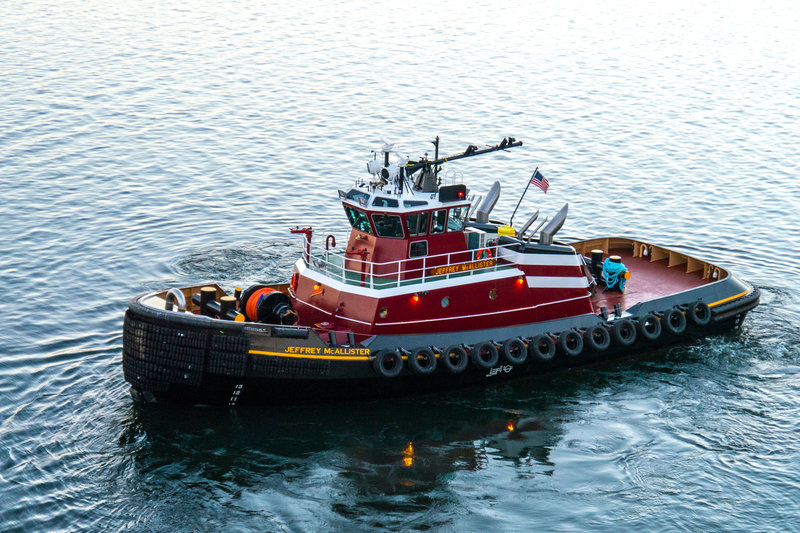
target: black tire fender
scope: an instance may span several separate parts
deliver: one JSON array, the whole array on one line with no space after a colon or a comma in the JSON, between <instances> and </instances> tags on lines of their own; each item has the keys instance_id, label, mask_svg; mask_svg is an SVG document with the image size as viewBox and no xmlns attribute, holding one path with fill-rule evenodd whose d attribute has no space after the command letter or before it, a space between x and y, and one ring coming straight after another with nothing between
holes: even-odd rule
<instances>
[{"instance_id":1,"label":"black tire fender","mask_svg":"<svg viewBox=\"0 0 800 533\"><path fill-rule=\"evenodd\" d=\"M663 330L672 335L679 335L685 331L687 323L686 318L682 311L677 308L671 308L664 312L661 322Z\"/></svg>"},{"instance_id":2,"label":"black tire fender","mask_svg":"<svg viewBox=\"0 0 800 533\"><path fill-rule=\"evenodd\" d=\"M420 347L413 350L407 359L407 365L413 372L419 375L430 375L436 370L437 364L437 359L433 350L427 347Z\"/></svg>"},{"instance_id":3,"label":"black tire fender","mask_svg":"<svg viewBox=\"0 0 800 533\"><path fill-rule=\"evenodd\" d=\"M451 345L444 349L440 354L440 361L443 367L448 371L452 373L459 373L465 370L468 364L469 360L467 352L462 345Z\"/></svg>"},{"instance_id":4,"label":"black tire fender","mask_svg":"<svg viewBox=\"0 0 800 533\"><path fill-rule=\"evenodd\" d=\"M497 348L493 342L485 341L474 345L470 352L470 358L477 367L485 369L489 369L497 365L499 361L499 354Z\"/></svg>"},{"instance_id":5,"label":"black tire fender","mask_svg":"<svg viewBox=\"0 0 800 533\"><path fill-rule=\"evenodd\" d=\"M632 346L636 340L637 334L637 330L635 325L631 319L623 318L614 321L611 330L611 335L614 343L623 346Z\"/></svg>"},{"instance_id":6,"label":"black tire fender","mask_svg":"<svg viewBox=\"0 0 800 533\"><path fill-rule=\"evenodd\" d=\"M558 349L564 354L570 357L577 357L583 350L584 345L583 338L580 333L574 330L566 330L559 334L557 342Z\"/></svg>"},{"instance_id":7,"label":"black tire fender","mask_svg":"<svg viewBox=\"0 0 800 533\"><path fill-rule=\"evenodd\" d=\"M662 332L662 328L661 319L653 312L647 314L636 322L637 332L643 339L651 341L656 340L659 338Z\"/></svg>"},{"instance_id":8,"label":"black tire fender","mask_svg":"<svg viewBox=\"0 0 800 533\"><path fill-rule=\"evenodd\" d=\"M705 302L698 300L690 305L687 310L686 315L689 321L698 326L704 326L710 323L711 319L711 309Z\"/></svg>"},{"instance_id":9,"label":"black tire fender","mask_svg":"<svg viewBox=\"0 0 800 533\"><path fill-rule=\"evenodd\" d=\"M606 327L599 324L595 324L586 329L583 335L584 344L590 349L596 352L602 352L609 348L611 341L611 337Z\"/></svg>"},{"instance_id":10,"label":"black tire fender","mask_svg":"<svg viewBox=\"0 0 800 533\"><path fill-rule=\"evenodd\" d=\"M530 358L542 362L549 362L556 356L556 346L554 340L549 335L541 334L535 336L528 341L528 353Z\"/></svg>"},{"instance_id":11,"label":"black tire fender","mask_svg":"<svg viewBox=\"0 0 800 533\"><path fill-rule=\"evenodd\" d=\"M502 349L502 353L504 358L508 363L517 365L525 363L528 357L527 347L522 339L518 338L510 338L503 342Z\"/></svg>"},{"instance_id":12,"label":"black tire fender","mask_svg":"<svg viewBox=\"0 0 800 533\"><path fill-rule=\"evenodd\" d=\"M403 364L402 356L398 350L380 350L375 356L373 360L373 369L380 375L389 378L396 377L402 372Z\"/></svg>"}]
</instances>

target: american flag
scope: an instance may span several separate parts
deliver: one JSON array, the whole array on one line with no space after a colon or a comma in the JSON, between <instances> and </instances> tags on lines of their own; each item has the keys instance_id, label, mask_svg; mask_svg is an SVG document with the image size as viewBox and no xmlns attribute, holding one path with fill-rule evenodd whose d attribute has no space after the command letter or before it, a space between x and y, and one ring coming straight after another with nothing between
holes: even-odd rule
<instances>
[{"instance_id":1,"label":"american flag","mask_svg":"<svg viewBox=\"0 0 800 533\"><path fill-rule=\"evenodd\" d=\"M533 174L531 178L531 182L530 183L540 188L545 193L547 192L549 185L548 180L536 169Z\"/></svg>"}]
</instances>

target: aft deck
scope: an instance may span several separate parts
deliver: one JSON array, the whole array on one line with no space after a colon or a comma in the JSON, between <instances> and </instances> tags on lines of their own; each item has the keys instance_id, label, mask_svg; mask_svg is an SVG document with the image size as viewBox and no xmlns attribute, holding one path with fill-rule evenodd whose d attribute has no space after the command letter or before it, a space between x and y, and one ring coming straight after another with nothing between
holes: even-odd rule
<instances>
[{"instance_id":1,"label":"aft deck","mask_svg":"<svg viewBox=\"0 0 800 533\"><path fill-rule=\"evenodd\" d=\"M606 307L609 313L613 312L614 305L618 303L623 311L637 303L659 298L708 284L724 278L729 274L721 268L683 254L650 244L623 238L610 238L571 243L579 252L588 257L593 249L603 249L605 258L611 255L619 255L631 275L627 281L624 294L616 291L603 292L603 286L596 287L591 299L597 313L601 307Z\"/></svg>"}]
</instances>

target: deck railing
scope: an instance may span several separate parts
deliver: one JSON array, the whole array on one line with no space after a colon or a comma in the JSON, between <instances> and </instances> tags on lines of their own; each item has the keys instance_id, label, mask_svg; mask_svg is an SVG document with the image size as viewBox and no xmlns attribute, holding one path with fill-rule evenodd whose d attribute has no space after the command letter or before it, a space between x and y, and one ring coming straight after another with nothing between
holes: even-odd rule
<instances>
[{"instance_id":1,"label":"deck railing","mask_svg":"<svg viewBox=\"0 0 800 533\"><path fill-rule=\"evenodd\" d=\"M386 262L374 262L359 258L359 251L331 250L315 245L311 245L303 249L303 260L309 268L346 284L382 289L411 285L514 268L513 264L497 261L502 255L502 250L515 245L499 245L450 253L418 257Z\"/></svg>"}]
</instances>

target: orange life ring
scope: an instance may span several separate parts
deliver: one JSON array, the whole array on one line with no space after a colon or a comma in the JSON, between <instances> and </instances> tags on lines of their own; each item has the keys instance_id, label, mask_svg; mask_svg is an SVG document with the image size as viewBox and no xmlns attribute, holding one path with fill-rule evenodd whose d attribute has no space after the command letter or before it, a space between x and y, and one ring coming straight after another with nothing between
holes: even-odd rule
<instances>
[{"instance_id":1,"label":"orange life ring","mask_svg":"<svg viewBox=\"0 0 800 533\"><path fill-rule=\"evenodd\" d=\"M479 260L484 259L491 259L492 257L492 253L490 249L488 248L484 248L479 250L476 254L476 258Z\"/></svg>"}]
</instances>

